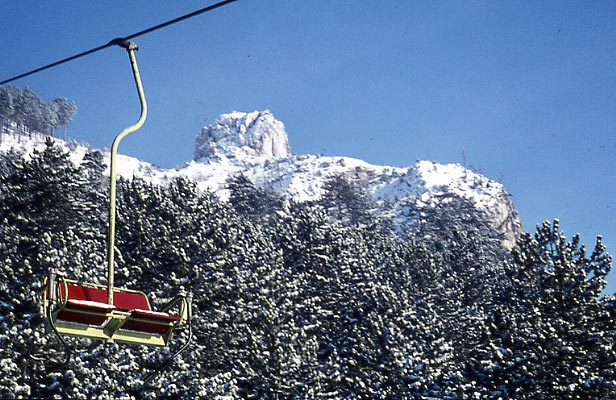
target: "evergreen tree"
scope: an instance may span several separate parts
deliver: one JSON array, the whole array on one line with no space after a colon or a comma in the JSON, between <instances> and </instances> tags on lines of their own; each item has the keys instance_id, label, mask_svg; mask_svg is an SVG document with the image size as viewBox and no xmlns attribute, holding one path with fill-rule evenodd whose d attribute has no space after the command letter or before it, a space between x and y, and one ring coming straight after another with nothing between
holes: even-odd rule
<instances>
[{"instance_id":1,"label":"evergreen tree","mask_svg":"<svg viewBox=\"0 0 616 400\"><path fill-rule=\"evenodd\" d=\"M81 166L93 191L101 191L101 188L104 182L108 181L108 178L104 177L103 173L106 167L105 161L101 152L97 150L91 151L91 150L86 152L82 160Z\"/></svg>"},{"instance_id":2,"label":"evergreen tree","mask_svg":"<svg viewBox=\"0 0 616 400\"><path fill-rule=\"evenodd\" d=\"M257 188L245 175L241 174L228 179L229 198L229 202L238 214L247 216L257 222L263 222L270 221L283 206L283 198L273 191Z\"/></svg>"},{"instance_id":3,"label":"evergreen tree","mask_svg":"<svg viewBox=\"0 0 616 400\"><path fill-rule=\"evenodd\" d=\"M365 226L374 223L373 212L376 207L371 196L363 191L358 187L354 185L342 175L334 175L326 180L323 185L323 193L318 202L328 213L333 219L353 226L363 225Z\"/></svg>"},{"instance_id":4,"label":"evergreen tree","mask_svg":"<svg viewBox=\"0 0 616 400\"><path fill-rule=\"evenodd\" d=\"M611 260L599 236L593 251L588 255L577 234L570 242L560 230L558 220L552 223L546 222L538 227L534 236L524 235L514 253L514 261L506 264L506 275L509 280L501 295L502 306L493 308L491 320L492 351L483 350L483 361L474 365L473 369L483 386L506 396L525 399L545 399L558 398L587 399L612 398L616 392L614 333L616 326L611 298L602 298L601 293L605 287L605 278L611 268Z\"/></svg>"},{"instance_id":5,"label":"evergreen tree","mask_svg":"<svg viewBox=\"0 0 616 400\"><path fill-rule=\"evenodd\" d=\"M11 162L12 168L0 177L0 235L3 239L0 248L0 256L6 268L2 270L0 281L8 290L2 292L2 304L7 308L3 314L2 323L9 331L5 347L24 374L13 384L23 387L32 397L47 397L64 393L64 388L53 383L63 379L60 374L41 374L41 363L30 356L46 348L45 356L50 356L59 346L51 337L43 334L40 307L40 294L45 276L50 268L58 269L70 274L75 278L88 276L92 269L88 262L104 247L98 242L100 227L87 224L90 213L96 214L97 204L84 201L90 196L89 189L82 178L82 171L73 165L68 156L48 141L45 149L40 152L34 152L30 160L18 159Z\"/></svg>"},{"instance_id":6,"label":"evergreen tree","mask_svg":"<svg viewBox=\"0 0 616 400\"><path fill-rule=\"evenodd\" d=\"M15 100L18 89L13 86L2 86L0 89L0 120L8 120L12 118L14 114L15 110Z\"/></svg>"},{"instance_id":7,"label":"evergreen tree","mask_svg":"<svg viewBox=\"0 0 616 400\"><path fill-rule=\"evenodd\" d=\"M27 87L22 90L14 86L4 86L0 88L0 120L16 122L18 129L24 130L27 128L29 134L35 132L41 134L45 134L59 126L65 126L65 140L66 138L66 128L76 113L77 108L74 102L71 102L64 98L57 98L48 103L42 100L40 96Z\"/></svg>"},{"instance_id":8,"label":"evergreen tree","mask_svg":"<svg viewBox=\"0 0 616 400\"><path fill-rule=\"evenodd\" d=\"M67 127L71 122L77 112L77 107L75 103L70 101L65 98L57 98L52 100L50 104L53 110L55 110L57 123L64 128L64 139L67 140Z\"/></svg>"}]
</instances>

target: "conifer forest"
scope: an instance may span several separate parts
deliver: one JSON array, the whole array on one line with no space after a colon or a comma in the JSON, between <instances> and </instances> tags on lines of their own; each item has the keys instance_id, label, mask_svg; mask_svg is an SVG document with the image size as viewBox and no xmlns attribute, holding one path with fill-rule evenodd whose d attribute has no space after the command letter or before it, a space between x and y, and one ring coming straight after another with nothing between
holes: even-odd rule
<instances>
[{"instance_id":1,"label":"conifer forest","mask_svg":"<svg viewBox=\"0 0 616 400\"><path fill-rule=\"evenodd\" d=\"M616 399L616 299L603 291L612 262L599 236L586 246L579 236L566 236L556 220L539 224L534 232L523 234L512 251L506 250L483 215L461 198L451 197L453 207L424 210L422 223L402 233L385 217L376 215L368 195L339 177L332 178L320 200L296 202L255 186L241 174L228 181L229 201L223 201L182 178L162 187L138 179L119 180L118 197L116 285L146 291L157 309L182 289L194 293L193 343L191 347L147 385L142 378L174 350L188 332L176 331L177 341L166 349L66 337L74 355L68 365L55 368L65 355L56 337L45 331L40 299L50 267L80 281L105 284L108 189L102 154L92 149L78 165L49 139L45 148L25 158L15 152L0 154L0 398L149 399Z\"/></svg>"}]
</instances>

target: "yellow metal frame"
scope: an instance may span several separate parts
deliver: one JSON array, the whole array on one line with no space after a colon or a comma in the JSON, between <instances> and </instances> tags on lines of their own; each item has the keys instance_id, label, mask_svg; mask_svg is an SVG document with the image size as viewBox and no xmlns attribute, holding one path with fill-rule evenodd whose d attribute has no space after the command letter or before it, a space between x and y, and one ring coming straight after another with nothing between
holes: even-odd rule
<instances>
[{"instance_id":1,"label":"yellow metal frame","mask_svg":"<svg viewBox=\"0 0 616 400\"><path fill-rule=\"evenodd\" d=\"M137 344L156 346L166 346L171 339L174 328L187 324L190 304L186 297L182 297L164 307L162 311L166 312L176 306L180 306L179 313L180 318L177 322L165 321L156 321L131 317L131 311L114 310L107 312L96 312L70 308L71 312L87 315L103 316L108 320L99 326L61 320L57 318L58 314L67 307L68 295L62 296L55 301L48 298L46 289L43 295L43 302L45 315L49 315L50 308L55 327L60 334L98 339L111 343L116 341ZM130 320L169 327L164 333L152 333L122 329L125 322ZM94 288L107 289L106 285L86 284L81 284L77 281L61 279L58 283L66 286L70 283ZM134 293L144 295L150 309L149 300L143 291L115 288L116 292ZM50 321L47 321L47 329L51 331ZM68 290L63 291L67 294Z\"/></svg>"},{"instance_id":2,"label":"yellow metal frame","mask_svg":"<svg viewBox=\"0 0 616 400\"><path fill-rule=\"evenodd\" d=\"M87 338L104 340L109 343L120 342L153 346L159 346L163 347L167 345L171 339L175 326L170 326L168 331L163 334L159 334L125 330L121 330L121 327L128 318L131 313L114 311L108 314L110 318L108 322L101 327L58 320L55 321L55 326L59 333L71 336L78 336Z\"/></svg>"},{"instance_id":3,"label":"yellow metal frame","mask_svg":"<svg viewBox=\"0 0 616 400\"><path fill-rule=\"evenodd\" d=\"M110 171L110 195L109 218L108 247L108 304L113 304L114 271L115 241L116 198L116 161L118 148L121 140L130 134L138 130L144 124L147 114L147 105L136 60L135 52L139 48L133 43L129 43L118 40L118 44L126 49L128 53L137 90L141 107L140 117L136 123L120 132L113 141L111 150Z\"/></svg>"}]
</instances>

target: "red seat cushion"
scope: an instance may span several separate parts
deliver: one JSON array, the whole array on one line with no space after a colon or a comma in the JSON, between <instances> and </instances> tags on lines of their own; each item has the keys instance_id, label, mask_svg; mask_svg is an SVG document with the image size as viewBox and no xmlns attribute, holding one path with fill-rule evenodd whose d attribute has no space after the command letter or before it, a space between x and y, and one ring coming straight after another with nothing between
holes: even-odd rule
<instances>
[{"instance_id":1,"label":"red seat cushion","mask_svg":"<svg viewBox=\"0 0 616 400\"><path fill-rule=\"evenodd\" d=\"M81 300L69 299L63 309L58 314L57 319L65 321L91 325L102 325L108 318L106 314L116 309L115 306L104 303L86 300Z\"/></svg>"},{"instance_id":2,"label":"red seat cushion","mask_svg":"<svg viewBox=\"0 0 616 400\"><path fill-rule=\"evenodd\" d=\"M170 315L168 313L151 311L151 310L136 309L132 311L128 320L122 325L122 329L126 329L131 330L150 333L156 333L160 334L164 333L169 329L171 324L180 320L180 316Z\"/></svg>"},{"instance_id":3,"label":"red seat cushion","mask_svg":"<svg viewBox=\"0 0 616 400\"><path fill-rule=\"evenodd\" d=\"M82 286L77 284L69 283L66 285L66 289L68 289L68 297L65 291L65 286L60 284L61 297L71 300L83 300L101 303L107 303L107 291L101 288L97 288L88 286Z\"/></svg>"}]
</instances>

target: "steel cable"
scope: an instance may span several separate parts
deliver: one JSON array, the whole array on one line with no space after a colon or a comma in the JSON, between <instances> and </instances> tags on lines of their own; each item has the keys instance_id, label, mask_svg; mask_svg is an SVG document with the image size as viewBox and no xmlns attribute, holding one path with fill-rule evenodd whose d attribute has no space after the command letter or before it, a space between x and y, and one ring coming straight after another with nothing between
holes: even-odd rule
<instances>
[{"instance_id":1,"label":"steel cable","mask_svg":"<svg viewBox=\"0 0 616 400\"><path fill-rule=\"evenodd\" d=\"M107 48L135 38L169 26L174 24L196 16L213 10L234 2L238 0L225 0L219 2L195 11L146 29L121 38L114 39L105 44L46 65L1 81L0 86L37 73L85 56L89 55Z\"/></svg>"}]
</instances>

